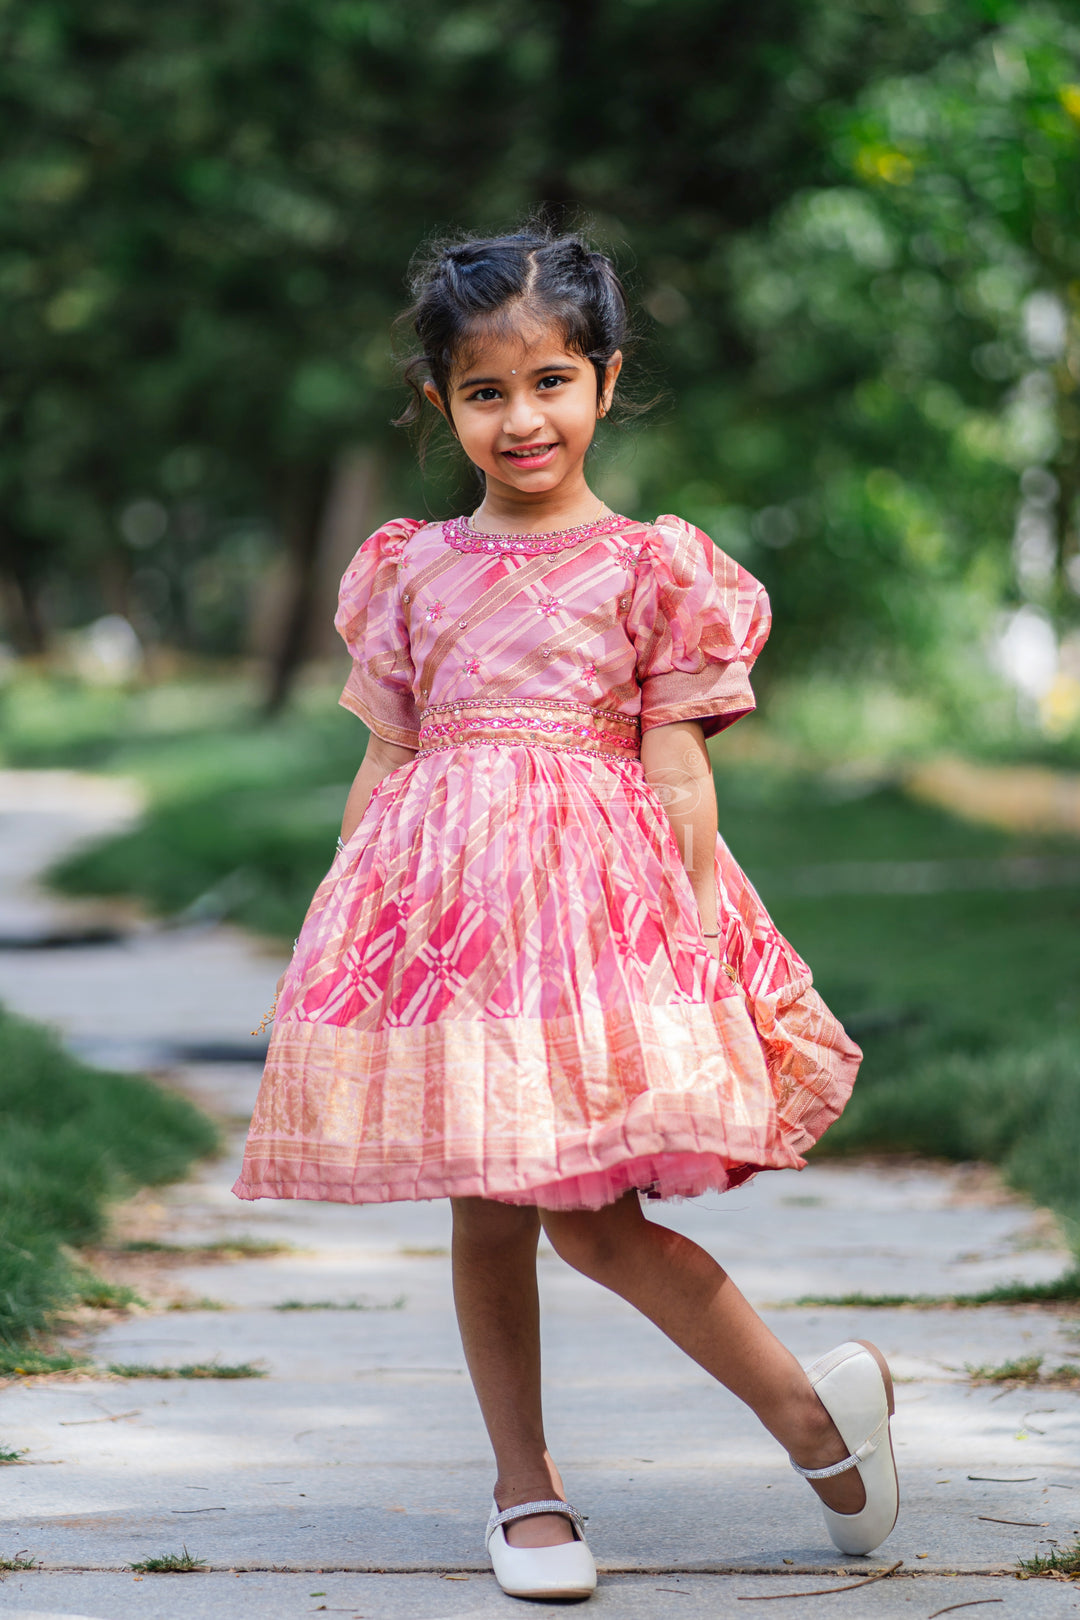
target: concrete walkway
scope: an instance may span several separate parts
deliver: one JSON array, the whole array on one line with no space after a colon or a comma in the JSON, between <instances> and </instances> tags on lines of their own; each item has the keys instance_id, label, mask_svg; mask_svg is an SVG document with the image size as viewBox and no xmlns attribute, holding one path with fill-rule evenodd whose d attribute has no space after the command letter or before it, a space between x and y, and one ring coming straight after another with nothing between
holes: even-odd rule
<instances>
[{"instance_id":1,"label":"concrete walkway","mask_svg":"<svg viewBox=\"0 0 1080 1620\"><path fill-rule=\"evenodd\" d=\"M3 1578L0 1613L103 1620L344 1614L429 1620L566 1612L504 1598L489 1574L482 1541L493 1471L452 1318L446 1204L370 1207L236 1201L229 1192L260 1066L235 1060L270 1000L281 960L231 929L143 930L109 945L0 951L0 1002L56 1025L74 1047L101 1062L152 1067L228 1123L229 1151L183 1186L143 1193L117 1213L117 1237L186 1246L186 1253L98 1256L101 1270L134 1281L153 1308L89 1322L82 1342L98 1364L262 1363L266 1378L227 1381L85 1376L0 1382L0 1447L27 1450L24 1463L3 1470L0 1559L33 1558L42 1567ZM825 1539L816 1500L753 1418L631 1310L541 1252L549 1436L604 1575L590 1615L705 1618L753 1615L745 1600L786 1597L785 1615L928 1616L951 1605L992 1602L1003 1616L1080 1614L1080 1584L1014 1580L1015 1561L1080 1533L1080 1394L1062 1388L973 1387L963 1368L1041 1354L1052 1367L1080 1354L1079 1314L1020 1308L871 1311L784 1303L804 1294L970 1292L1000 1281L1050 1279L1069 1263L1051 1222L977 1167L825 1164L764 1177L734 1194L648 1211L712 1250L794 1351L806 1360L847 1336L872 1337L888 1354L899 1383L894 1434L904 1497L898 1529L871 1559L842 1559ZM87 831L98 833L136 810L131 791L38 775L0 774L0 935L10 940L56 929L58 911L19 877ZM189 1576L134 1575L126 1565L186 1547L209 1568ZM287 1245L274 1254L223 1261L195 1248L228 1240ZM896 1574L860 1590L839 1589L900 1561ZM94 923L84 907L64 925Z\"/></svg>"}]
</instances>

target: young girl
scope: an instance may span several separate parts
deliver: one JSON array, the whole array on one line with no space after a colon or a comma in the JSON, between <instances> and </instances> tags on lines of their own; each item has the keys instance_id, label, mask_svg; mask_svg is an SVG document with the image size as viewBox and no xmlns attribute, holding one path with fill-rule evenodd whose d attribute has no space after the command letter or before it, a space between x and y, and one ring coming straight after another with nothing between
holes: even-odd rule
<instances>
[{"instance_id":1,"label":"young girl","mask_svg":"<svg viewBox=\"0 0 1080 1620\"><path fill-rule=\"evenodd\" d=\"M421 346L410 373L419 408L439 411L485 482L477 511L448 521L391 520L364 542L343 579L337 623L355 663L341 700L372 734L345 809L338 856L314 898L280 991L276 1023L236 1194L349 1202L452 1199L454 1292L463 1345L498 1467L487 1544L502 1589L521 1598L588 1596L596 1568L543 1436L536 1257L540 1228L563 1260L628 1300L757 1414L820 1496L830 1537L846 1553L871 1552L894 1526L899 1498L889 1430L893 1388L883 1356L872 1345L847 1341L804 1371L700 1246L644 1217L640 1196L684 1198L739 1185L760 1169L796 1167L846 1103L862 1056L813 989L808 967L778 932L720 837L707 739L755 707L748 676L771 625L766 591L704 534L674 515L643 523L612 513L587 485L584 461L598 422L612 407L626 337L627 303L611 262L575 237L536 233L462 242L438 251L417 279L411 318Z\"/></svg>"}]
</instances>

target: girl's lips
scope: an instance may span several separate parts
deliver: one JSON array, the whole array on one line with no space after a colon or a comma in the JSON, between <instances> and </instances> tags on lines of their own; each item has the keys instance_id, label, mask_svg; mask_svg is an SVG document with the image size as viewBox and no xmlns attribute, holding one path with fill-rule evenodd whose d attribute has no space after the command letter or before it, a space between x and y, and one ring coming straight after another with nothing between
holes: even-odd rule
<instances>
[{"instance_id":1,"label":"girl's lips","mask_svg":"<svg viewBox=\"0 0 1080 1620\"><path fill-rule=\"evenodd\" d=\"M545 466L554 458L558 447L553 444L523 447L519 450L502 452L502 456L514 466L526 469L533 469Z\"/></svg>"}]
</instances>

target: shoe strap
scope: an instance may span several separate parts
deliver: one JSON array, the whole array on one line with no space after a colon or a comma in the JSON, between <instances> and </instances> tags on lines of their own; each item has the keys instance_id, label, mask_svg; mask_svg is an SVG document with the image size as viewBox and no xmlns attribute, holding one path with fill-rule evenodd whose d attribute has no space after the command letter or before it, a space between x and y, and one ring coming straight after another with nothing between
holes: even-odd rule
<instances>
[{"instance_id":1,"label":"shoe strap","mask_svg":"<svg viewBox=\"0 0 1080 1620\"><path fill-rule=\"evenodd\" d=\"M556 1513L568 1517L574 1526L580 1539L584 1541L585 1537L584 1531L585 1519L575 1508L565 1501L550 1499L522 1504L499 1512L495 1503L487 1528L487 1539L499 1527L520 1518L546 1513Z\"/></svg>"},{"instance_id":2,"label":"shoe strap","mask_svg":"<svg viewBox=\"0 0 1080 1620\"><path fill-rule=\"evenodd\" d=\"M884 1417L867 1440L849 1456L837 1463L825 1468L815 1470L803 1468L789 1457L792 1469L802 1477L813 1480L834 1477L855 1466L875 1451L880 1443L882 1431L888 1425L888 1413Z\"/></svg>"}]
</instances>

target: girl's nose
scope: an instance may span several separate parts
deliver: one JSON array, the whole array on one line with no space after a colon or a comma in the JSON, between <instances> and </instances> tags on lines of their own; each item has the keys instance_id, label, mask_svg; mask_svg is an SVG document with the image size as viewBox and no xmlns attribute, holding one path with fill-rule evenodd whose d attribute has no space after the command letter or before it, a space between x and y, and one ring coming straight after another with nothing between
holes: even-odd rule
<instances>
[{"instance_id":1,"label":"girl's nose","mask_svg":"<svg viewBox=\"0 0 1080 1620\"><path fill-rule=\"evenodd\" d=\"M543 426L545 418L535 401L527 395L508 399L503 426L504 432L515 437L525 436Z\"/></svg>"}]
</instances>

